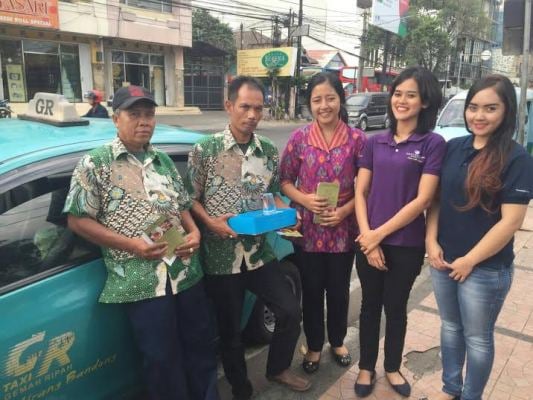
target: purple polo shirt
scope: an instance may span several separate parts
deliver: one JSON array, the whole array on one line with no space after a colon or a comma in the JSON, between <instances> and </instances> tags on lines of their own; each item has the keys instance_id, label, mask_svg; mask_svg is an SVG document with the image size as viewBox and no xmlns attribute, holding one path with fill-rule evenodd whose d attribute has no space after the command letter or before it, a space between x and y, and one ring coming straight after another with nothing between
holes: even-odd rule
<instances>
[{"instance_id":1,"label":"purple polo shirt","mask_svg":"<svg viewBox=\"0 0 533 400\"><path fill-rule=\"evenodd\" d=\"M398 211L417 196L419 183L422 174L439 175L443 158L445 154L446 146L444 139L438 134L431 132L424 134L413 134L405 141L397 144L394 140L392 132L383 133L369 138L359 161L359 167L372 171L372 178L370 190L367 200L367 209L370 228L375 229L382 225L395 215ZM414 247L423 247L425 239L425 217L423 212L409 224L385 238L381 243L392 245Z\"/></svg>"}]
</instances>

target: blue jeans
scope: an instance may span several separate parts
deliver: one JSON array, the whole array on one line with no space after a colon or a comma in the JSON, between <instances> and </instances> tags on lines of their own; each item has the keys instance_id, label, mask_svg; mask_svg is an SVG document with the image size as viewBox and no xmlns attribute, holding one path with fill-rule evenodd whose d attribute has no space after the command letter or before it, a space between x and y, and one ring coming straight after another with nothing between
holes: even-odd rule
<instances>
[{"instance_id":1,"label":"blue jeans","mask_svg":"<svg viewBox=\"0 0 533 400\"><path fill-rule=\"evenodd\" d=\"M463 283L459 283L448 276L450 271L431 268L432 281L442 323L441 328L441 348L443 371L442 379L444 384L443 391L454 396L461 396L461 400L481 400L483 392L492 368L494 356L494 330L496 321L506 296L510 289L513 275L513 266L497 269L475 268ZM466 367L464 382L462 372L466 357Z\"/></svg>"}]
</instances>

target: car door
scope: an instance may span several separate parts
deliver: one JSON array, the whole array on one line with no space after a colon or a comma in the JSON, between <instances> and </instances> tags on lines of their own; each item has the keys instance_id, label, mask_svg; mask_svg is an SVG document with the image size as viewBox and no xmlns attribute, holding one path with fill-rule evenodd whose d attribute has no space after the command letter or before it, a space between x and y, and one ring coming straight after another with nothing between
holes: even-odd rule
<instances>
[{"instance_id":1,"label":"car door","mask_svg":"<svg viewBox=\"0 0 533 400\"><path fill-rule=\"evenodd\" d=\"M0 290L0 314L3 318L0 333L0 398L11 400L35 398L47 398L87 400L124 398L139 390L139 356L134 346L128 323L120 306L99 304L97 300L105 280L106 273L98 248L72 233L66 226L66 218L61 212L68 189L72 170L81 153L42 161L0 176Z\"/></svg>"}]
</instances>

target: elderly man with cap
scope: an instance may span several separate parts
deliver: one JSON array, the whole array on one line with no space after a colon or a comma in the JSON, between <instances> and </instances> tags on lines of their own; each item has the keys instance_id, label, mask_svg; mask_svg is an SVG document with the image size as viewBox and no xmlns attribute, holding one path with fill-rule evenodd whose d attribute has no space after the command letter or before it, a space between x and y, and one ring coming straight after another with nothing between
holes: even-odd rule
<instances>
[{"instance_id":1,"label":"elderly man with cap","mask_svg":"<svg viewBox=\"0 0 533 400\"><path fill-rule=\"evenodd\" d=\"M117 129L117 137L111 142L93 150L82 158L74 172L64 210L68 215L69 227L76 233L101 246L108 276L99 301L103 303L121 303L131 323L137 344L144 358L144 375L148 392L145 398L164 400L203 399L218 399L213 321L205 294L197 250L200 243L200 233L189 212L192 202L170 157L149 144L155 128L155 102L151 93L142 87L130 86L118 89L113 100L113 121ZM170 266L161 260L167 254L168 242L149 244L140 237L148 227L163 216L174 220L176 228L184 235L184 243L175 249L176 259Z\"/></svg>"}]
</instances>

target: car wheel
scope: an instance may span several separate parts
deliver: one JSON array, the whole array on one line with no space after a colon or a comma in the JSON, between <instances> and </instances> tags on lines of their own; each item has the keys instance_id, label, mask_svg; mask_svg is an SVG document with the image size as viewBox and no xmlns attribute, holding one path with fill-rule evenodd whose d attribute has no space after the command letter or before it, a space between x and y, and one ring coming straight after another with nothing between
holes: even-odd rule
<instances>
[{"instance_id":1,"label":"car wheel","mask_svg":"<svg viewBox=\"0 0 533 400\"><path fill-rule=\"evenodd\" d=\"M360 121L359 126L360 129L364 131L366 131L368 127L367 119L366 118L362 118Z\"/></svg>"},{"instance_id":2,"label":"car wheel","mask_svg":"<svg viewBox=\"0 0 533 400\"><path fill-rule=\"evenodd\" d=\"M387 116L384 122L384 126L383 124L384 129L389 129L390 127L390 118L388 117Z\"/></svg>"},{"instance_id":3,"label":"car wheel","mask_svg":"<svg viewBox=\"0 0 533 400\"><path fill-rule=\"evenodd\" d=\"M242 334L243 341L248 344L265 344L270 343L274 331L276 318L274 313L266 306L264 302L257 298L254 307L247 324ZM291 287L292 292L297 296L299 301L301 298L301 285L299 272L296 266L291 262L285 259L280 262L280 266Z\"/></svg>"}]
</instances>

